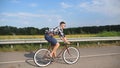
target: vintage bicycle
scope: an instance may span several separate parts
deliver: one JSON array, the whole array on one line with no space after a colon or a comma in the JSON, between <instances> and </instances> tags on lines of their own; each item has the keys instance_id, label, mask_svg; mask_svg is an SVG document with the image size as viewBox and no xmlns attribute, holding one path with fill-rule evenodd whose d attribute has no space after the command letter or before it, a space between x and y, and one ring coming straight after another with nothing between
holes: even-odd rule
<instances>
[{"instance_id":1,"label":"vintage bicycle","mask_svg":"<svg viewBox=\"0 0 120 68\"><path fill-rule=\"evenodd\" d=\"M70 45L64 44L60 46L63 46L57 56L58 57L52 58L52 59L59 58L60 58L61 55L63 59L67 64L73 64L77 62L79 60L80 56L80 52L78 48L76 47L70 46L72 45ZM53 46L49 46L47 50L47 48L42 48L36 51L35 55L34 56L34 61L36 65L41 66L46 66L50 64L51 64L52 61L50 57L49 55L51 51L52 47Z\"/></svg>"}]
</instances>

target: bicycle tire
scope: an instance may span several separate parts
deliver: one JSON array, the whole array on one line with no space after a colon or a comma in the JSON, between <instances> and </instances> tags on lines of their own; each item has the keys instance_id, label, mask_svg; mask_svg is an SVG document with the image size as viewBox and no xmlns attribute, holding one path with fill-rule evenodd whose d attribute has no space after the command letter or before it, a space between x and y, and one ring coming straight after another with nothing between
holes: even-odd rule
<instances>
[{"instance_id":1,"label":"bicycle tire","mask_svg":"<svg viewBox=\"0 0 120 68\"><path fill-rule=\"evenodd\" d=\"M80 53L78 49L74 47L69 47L66 49L65 50L63 53L63 60L68 64L72 64L76 63L79 59L80 55Z\"/></svg>"},{"instance_id":2,"label":"bicycle tire","mask_svg":"<svg viewBox=\"0 0 120 68\"><path fill-rule=\"evenodd\" d=\"M40 49L37 51L36 52L34 56L34 61L36 65L44 67L42 66L46 66L50 64L51 62L51 61L48 55L50 54L50 51L47 49Z\"/></svg>"}]
</instances>

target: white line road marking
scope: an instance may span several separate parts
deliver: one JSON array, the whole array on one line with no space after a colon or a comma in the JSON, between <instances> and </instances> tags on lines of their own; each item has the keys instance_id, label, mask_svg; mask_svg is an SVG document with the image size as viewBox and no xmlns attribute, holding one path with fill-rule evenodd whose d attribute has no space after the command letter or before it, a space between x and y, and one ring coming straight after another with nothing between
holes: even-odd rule
<instances>
[{"instance_id":1,"label":"white line road marking","mask_svg":"<svg viewBox=\"0 0 120 68\"><path fill-rule=\"evenodd\" d=\"M13 63L22 63L27 61L23 60L20 60L22 61L13 61L1 62L0 63L1 64ZM30 60L28 61L32 61L34 60Z\"/></svg>"},{"instance_id":2,"label":"white line road marking","mask_svg":"<svg viewBox=\"0 0 120 68\"><path fill-rule=\"evenodd\" d=\"M108 54L103 54L93 55L81 56L79 57L84 58L95 57L106 56L115 55L119 55L120 53L106 53ZM21 63L26 62L26 60L23 60L19 61L10 61L4 62L0 62L0 64L4 64L13 63ZM28 61L32 61L34 60L30 60Z\"/></svg>"},{"instance_id":3,"label":"white line road marking","mask_svg":"<svg viewBox=\"0 0 120 68\"><path fill-rule=\"evenodd\" d=\"M109 53L107 54L103 54L93 55L81 56L79 57L83 58L94 57L106 56L115 55L119 55L120 53Z\"/></svg>"},{"instance_id":4,"label":"white line road marking","mask_svg":"<svg viewBox=\"0 0 120 68\"><path fill-rule=\"evenodd\" d=\"M22 61L13 61L1 62L0 63L1 64L13 63L18 63L25 62L25 60L20 60Z\"/></svg>"}]
</instances>

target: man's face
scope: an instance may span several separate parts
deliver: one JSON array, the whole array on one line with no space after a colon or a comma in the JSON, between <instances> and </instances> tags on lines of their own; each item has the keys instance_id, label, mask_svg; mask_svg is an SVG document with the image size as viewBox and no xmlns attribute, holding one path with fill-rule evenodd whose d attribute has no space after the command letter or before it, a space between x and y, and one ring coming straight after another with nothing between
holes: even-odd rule
<instances>
[{"instance_id":1,"label":"man's face","mask_svg":"<svg viewBox=\"0 0 120 68\"><path fill-rule=\"evenodd\" d=\"M66 26L66 24L62 24L60 25L63 30Z\"/></svg>"}]
</instances>

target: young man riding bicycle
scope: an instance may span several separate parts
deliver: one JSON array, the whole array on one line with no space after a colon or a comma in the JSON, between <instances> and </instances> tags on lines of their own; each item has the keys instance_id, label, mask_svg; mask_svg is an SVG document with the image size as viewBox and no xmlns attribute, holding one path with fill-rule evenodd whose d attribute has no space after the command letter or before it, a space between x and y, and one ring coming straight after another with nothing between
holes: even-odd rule
<instances>
[{"instance_id":1,"label":"young man riding bicycle","mask_svg":"<svg viewBox=\"0 0 120 68\"><path fill-rule=\"evenodd\" d=\"M45 32L45 40L46 40L50 43L51 43L52 46L54 46L52 52L50 53L50 57L56 57L56 52L59 46L60 46L59 42L57 42L57 41L54 37L55 35L59 35L61 40L63 40L65 43L70 44L70 41L69 43L65 36L63 32L64 27L65 29L66 23L64 22L60 22L60 25L59 26Z\"/></svg>"}]
</instances>

